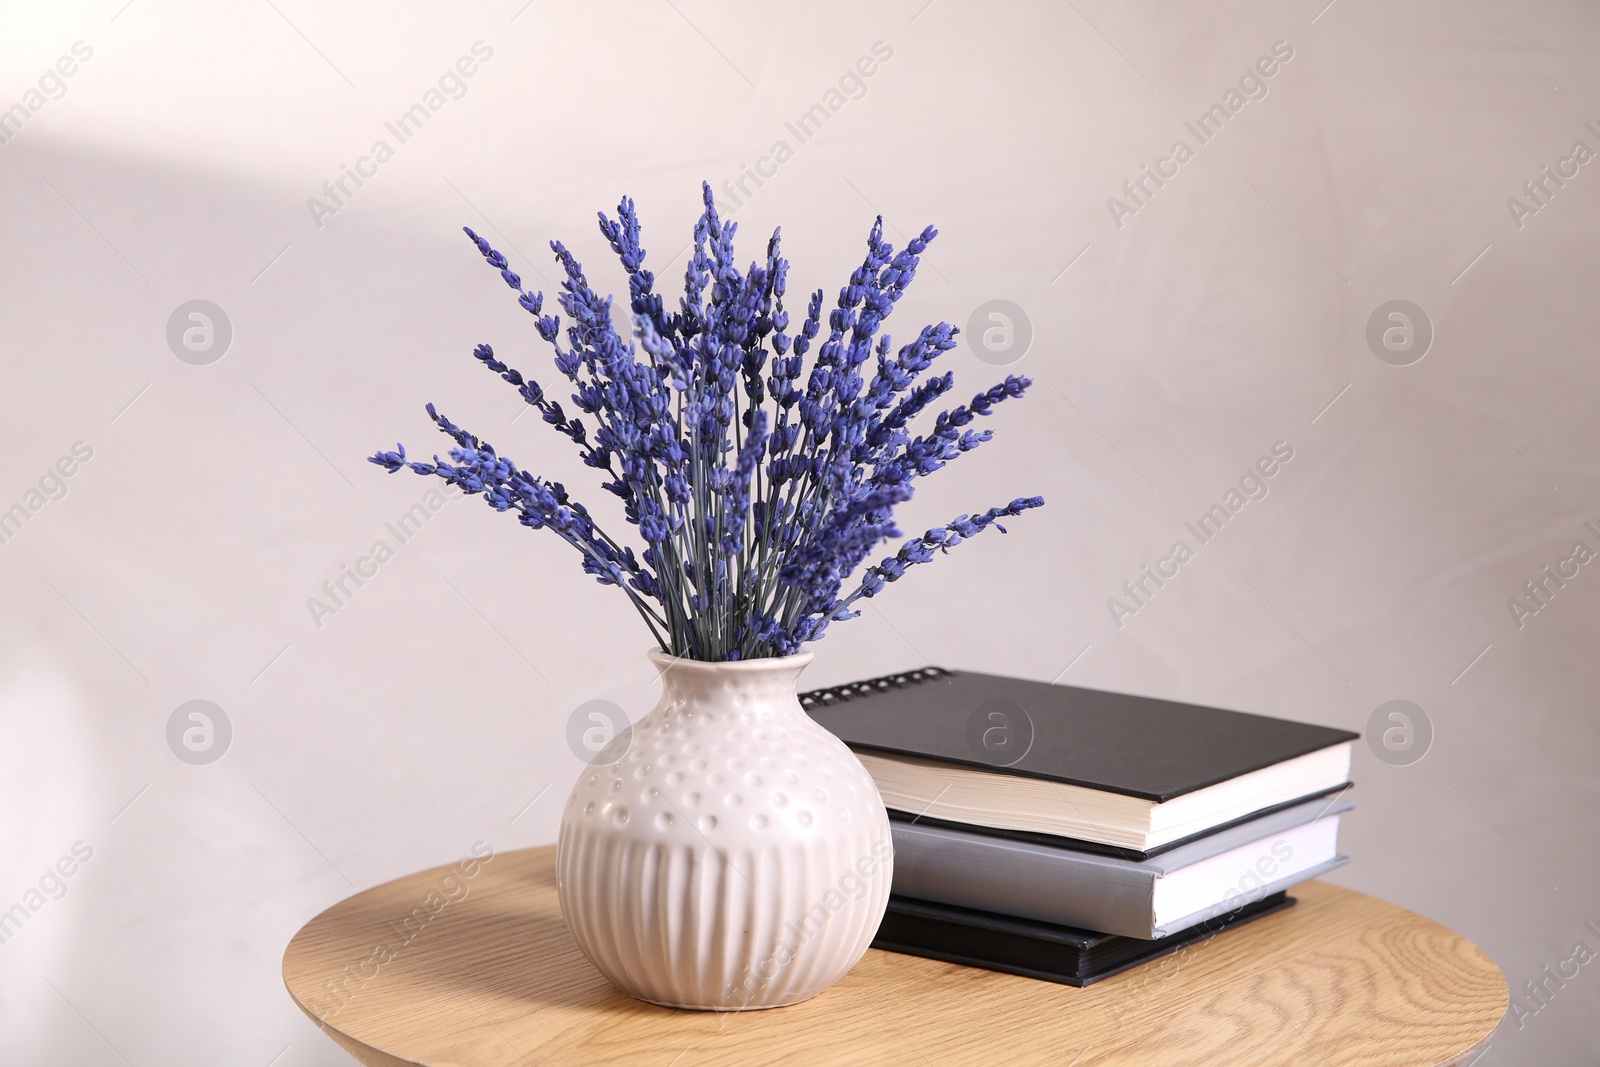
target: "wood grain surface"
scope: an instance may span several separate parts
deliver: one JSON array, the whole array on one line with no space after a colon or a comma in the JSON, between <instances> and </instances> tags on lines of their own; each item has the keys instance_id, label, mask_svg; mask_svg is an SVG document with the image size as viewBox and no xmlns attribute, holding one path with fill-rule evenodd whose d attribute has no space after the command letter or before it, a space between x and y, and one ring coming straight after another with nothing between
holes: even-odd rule
<instances>
[{"instance_id":1,"label":"wood grain surface","mask_svg":"<svg viewBox=\"0 0 1600 1067\"><path fill-rule=\"evenodd\" d=\"M1507 985L1493 962L1473 944L1430 920L1369 896L1314 881L1295 890L1299 905L1082 990L872 949L840 983L809 1002L789 1008L724 1014L676 1011L639 1002L616 990L581 956L561 917L554 882L554 846L496 855L471 870L438 867L352 896L313 919L290 942L282 964L288 990L307 1015L357 1060L369 1065L422 1064L428 1067L592 1063L687 1067L758 1064L1053 1064L1063 1067L1118 1065L1426 1065L1462 1063L1489 1037L1507 1008Z\"/></svg>"}]
</instances>

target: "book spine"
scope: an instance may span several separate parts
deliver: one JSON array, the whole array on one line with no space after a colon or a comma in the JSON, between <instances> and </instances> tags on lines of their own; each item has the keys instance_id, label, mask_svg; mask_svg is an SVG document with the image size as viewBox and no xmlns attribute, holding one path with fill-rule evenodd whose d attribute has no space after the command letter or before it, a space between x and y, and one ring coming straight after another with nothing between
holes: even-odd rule
<instances>
[{"instance_id":1,"label":"book spine","mask_svg":"<svg viewBox=\"0 0 1600 1067\"><path fill-rule=\"evenodd\" d=\"M1135 938L1155 938L1153 891L1158 872L1120 860L1067 850L1020 846L1002 839L892 821L894 852L893 893L908 897Z\"/></svg>"}]
</instances>

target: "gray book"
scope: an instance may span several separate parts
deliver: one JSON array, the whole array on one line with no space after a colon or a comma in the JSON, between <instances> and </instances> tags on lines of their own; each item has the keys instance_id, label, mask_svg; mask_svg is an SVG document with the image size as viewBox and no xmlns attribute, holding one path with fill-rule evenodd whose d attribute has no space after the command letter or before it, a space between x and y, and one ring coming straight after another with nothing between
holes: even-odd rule
<instances>
[{"instance_id":1,"label":"gray book","mask_svg":"<svg viewBox=\"0 0 1600 1067\"><path fill-rule=\"evenodd\" d=\"M1163 937L1264 898L1349 862L1337 852L1338 819L1354 805L1336 796L1308 801L1241 823L1147 859L1135 860L907 822L892 822L894 853L893 894L1099 932L1148 939Z\"/></svg>"}]
</instances>

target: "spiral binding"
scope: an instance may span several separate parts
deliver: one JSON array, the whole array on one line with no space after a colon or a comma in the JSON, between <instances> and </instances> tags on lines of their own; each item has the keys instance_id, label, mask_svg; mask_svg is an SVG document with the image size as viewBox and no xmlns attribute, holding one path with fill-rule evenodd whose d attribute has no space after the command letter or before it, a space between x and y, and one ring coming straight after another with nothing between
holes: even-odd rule
<instances>
[{"instance_id":1,"label":"spiral binding","mask_svg":"<svg viewBox=\"0 0 1600 1067\"><path fill-rule=\"evenodd\" d=\"M806 692L799 695L799 700L803 708L808 709L831 707L858 697L884 693L933 679L948 677L952 673L941 667L929 666L913 670Z\"/></svg>"}]
</instances>

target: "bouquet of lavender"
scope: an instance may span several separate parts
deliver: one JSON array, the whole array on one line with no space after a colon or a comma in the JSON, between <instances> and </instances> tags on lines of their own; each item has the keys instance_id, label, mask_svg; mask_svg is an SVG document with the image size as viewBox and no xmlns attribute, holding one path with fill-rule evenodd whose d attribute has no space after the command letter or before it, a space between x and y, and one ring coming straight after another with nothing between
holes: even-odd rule
<instances>
[{"instance_id":1,"label":"bouquet of lavender","mask_svg":"<svg viewBox=\"0 0 1600 1067\"><path fill-rule=\"evenodd\" d=\"M645 546L640 554L607 534L561 484L531 475L427 404L429 417L455 444L449 460L408 461L404 447L369 457L392 473L406 467L480 495L497 511L516 510L524 526L550 529L580 552L585 571L625 592L663 650L675 656L714 661L788 655L822 636L829 622L858 616L853 606L920 564L1044 500L1028 496L930 530L864 570L848 593L844 585L880 543L899 536L892 509L913 495L913 482L992 437L968 425L1032 383L1017 375L938 415L924 432L912 433L912 421L954 385L951 373L919 379L938 356L954 347L957 330L948 323L929 326L895 352L880 328L911 281L935 229L928 227L897 253L883 238L881 216L868 237L866 258L840 293L820 345L824 291L813 291L798 331L791 335L784 300L789 263L779 255L779 231L768 242L766 260L740 272L733 259L736 223L720 221L708 183L678 311L668 311L647 268L633 201L623 198L615 221L600 213L600 229L628 275L635 343L621 338L611 323L611 301L594 293L580 264L559 240L550 245L566 275L557 301L571 322L543 313L543 294L526 292L504 256L469 228L465 231L535 319L537 331L555 350L555 367L573 384L572 405L595 421L594 431L483 344L473 354L578 447L583 463L603 473Z\"/></svg>"}]
</instances>

